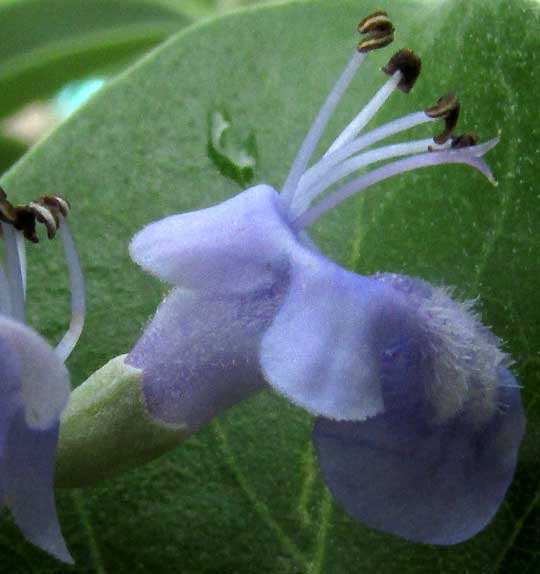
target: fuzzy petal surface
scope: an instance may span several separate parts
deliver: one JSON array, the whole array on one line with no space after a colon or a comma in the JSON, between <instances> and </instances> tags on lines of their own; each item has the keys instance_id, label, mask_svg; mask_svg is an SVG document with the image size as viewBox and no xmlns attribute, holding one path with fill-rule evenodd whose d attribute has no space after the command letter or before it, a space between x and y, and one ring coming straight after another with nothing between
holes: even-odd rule
<instances>
[{"instance_id":1,"label":"fuzzy petal surface","mask_svg":"<svg viewBox=\"0 0 540 574\"><path fill-rule=\"evenodd\" d=\"M55 456L58 437L59 421L47 430L38 430L30 428L27 424L23 408L16 413L10 427L5 454L1 462L5 468L3 485L6 504L12 513L16 523L26 538L32 543L66 563L73 563L73 559L68 551L61 533L56 513L53 483Z\"/></svg>"},{"instance_id":2,"label":"fuzzy petal surface","mask_svg":"<svg viewBox=\"0 0 540 574\"><path fill-rule=\"evenodd\" d=\"M222 203L202 210L170 216L148 225L135 235L130 244L130 254L134 261L147 271L166 281L183 288L222 293L244 293L258 290L273 279L277 279L288 266L288 251L297 241L283 218L279 195L270 186L260 185L249 189Z\"/></svg>"},{"instance_id":3,"label":"fuzzy petal surface","mask_svg":"<svg viewBox=\"0 0 540 574\"><path fill-rule=\"evenodd\" d=\"M60 414L67 404L70 392L68 372L62 361L53 351L48 343L32 329L18 322L4 317L0 317L0 338L8 342L13 351L17 355L20 371L20 389L21 399L24 405L27 423L33 428L46 430L59 419Z\"/></svg>"},{"instance_id":4,"label":"fuzzy petal surface","mask_svg":"<svg viewBox=\"0 0 540 574\"><path fill-rule=\"evenodd\" d=\"M8 433L17 411L20 407L21 403L20 390L21 385L20 376L20 367L17 355L7 340L0 337L0 369L2 374L0 388L0 511L4 503L5 466L3 462L8 441Z\"/></svg>"},{"instance_id":5,"label":"fuzzy petal surface","mask_svg":"<svg viewBox=\"0 0 540 574\"><path fill-rule=\"evenodd\" d=\"M372 318L381 312L381 295L386 289L368 279L346 271L324 258L310 252L296 253L291 263L290 284L284 302L262 341L260 353L261 366L266 379L272 387L311 413L339 420L362 420L380 413L384 408L382 390L378 374L378 364L373 348Z\"/></svg>"},{"instance_id":6,"label":"fuzzy petal surface","mask_svg":"<svg viewBox=\"0 0 540 574\"><path fill-rule=\"evenodd\" d=\"M498 390L498 401L501 408L482 429L473 425L467 415L458 416L440 425L431 425L422 417L403 416L398 412L386 413L363 422L338 422L322 418L317 419L313 434L317 455L324 479L334 496L351 516L371 527L417 542L442 545L451 545L467 540L485 527L496 513L512 480L517 460L518 448L524 432L525 422L518 386L501 386ZM515 385L515 381L508 371L501 370L500 381L505 385Z\"/></svg>"},{"instance_id":7,"label":"fuzzy petal surface","mask_svg":"<svg viewBox=\"0 0 540 574\"><path fill-rule=\"evenodd\" d=\"M8 432L14 416L22 404L21 389L21 373L20 364L16 353L5 337L0 337L0 368L1 372L0 397L0 462L5 451L5 446L7 442ZM0 465L0 487L2 483L2 468ZM0 508L2 498L0 495Z\"/></svg>"},{"instance_id":8,"label":"fuzzy petal surface","mask_svg":"<svg viewBox=\"0 0 540 574\"><path fill-rule=\"evenodd\" d=\"M0 497L10 510L19 528L28 540L64 562L73 562L64 542L58 522L55 508L53 482L55 459L60 415L69 397L68 374L62 362L47 343L31 329L17 322L1 317L0 322L0 356L2 375L0 390Z\"/></svg>"},{"instance_id":9,"label":"fuzzy petal surface","mask_svg":"<svg viewBox=\"0 0 540 574\"><path fill-rule=\"evenodd\" d=\"M262 334L274 315L282 299L281 286L286 285L286 278L257 291L244 295L233 294L217 296L174 289L161 304L153 319L125 361L129 364L143 370L143 391L147 408L150 414L165 423L187 425L188 432L192 432L225 409L260 389L264 383L258 363L258 348Z\"/></svg>"}]
</instances>

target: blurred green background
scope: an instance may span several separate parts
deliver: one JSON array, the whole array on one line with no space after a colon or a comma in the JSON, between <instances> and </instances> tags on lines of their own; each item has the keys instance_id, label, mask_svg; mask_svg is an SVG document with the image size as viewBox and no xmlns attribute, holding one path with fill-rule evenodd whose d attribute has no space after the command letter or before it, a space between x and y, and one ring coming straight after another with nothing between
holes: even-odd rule
<instances>
[{"instance_id":1,"label":"blurred green background","mask_svg":"<svg viewBox=\"0 0 540 574\"><path fill-rule=\"evenodd\" d=\"M57 105L47 105L67 83L93 77L111 78L153 48L184 27L198 20L219 15L246 5L272 1L270 0L21 0L0 0L0 129L0 173L8 168L36 141L67 114ZM83 101L79 92L78 98Z\"/></svg>"}]
</instances>

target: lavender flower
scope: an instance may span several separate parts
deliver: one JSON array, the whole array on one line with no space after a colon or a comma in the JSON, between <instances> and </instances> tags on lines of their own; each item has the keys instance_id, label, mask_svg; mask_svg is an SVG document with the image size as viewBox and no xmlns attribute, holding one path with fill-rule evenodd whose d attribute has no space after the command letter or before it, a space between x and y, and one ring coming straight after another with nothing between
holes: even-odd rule
<instances>
[{"instance_id":1,"label":"lavender flower","mask_svg":"<svg viewBox=\"0 0 540 574\"><path fill-rule=\"evenodd\" d=\"M69 400L69 374L63 363L74 347L82 329L84 314L84 296L82 276L70 233L64 220L70 206L62 198L48 196L24 206L14 207L8 202L4 192L0 190L0 220L5 244L7 271L0 264L0 367L2 374L0 389L0 502L9 508L17 525L28 540L64 562L73 562L62 536L56 515L53 487L53 477L60 415ZM63 240L72 290L72 318L70 328L55 349L25 323L25 299L26 273L24 236L37 243L35 230L36 220L45 224L50 238L58 230Z\"/></svg>"},{"instance_id":2,"label":"lavender flower","mask_svg":"<svg viewBox=\"0 0 540 574\"><path fill-rule=\"evenodd\" d=\"M164 423L183 426L191 433L224 409L267 384L317 417L313 437L324 478L334 495L351 515L371 526L414 541L437 544L453 544L469 538L486 526L497 510L512 479L524 424L518 385L509 370L510 358L499 349L499 341L477 318L468 303L454 302L447 291L415 278L389 274L365 277L346 271L321 255L306 234L306 227L348 197L394 175L422 167L452 163L467 163L495 181L482 156L497 143L497 139L478 145L470 136L452 137L460 105L451 93L434 106L411 114L359 135L394 90L409 91L420 71L420 61L411 51L399 51L384 69L390 78L313 166L307 167L326 123L367 53L392 41L393 28L386 14L379 11L360 22L359 31L366 35L327 98L302 145L280 194L268 185L258 185L217 206L190 213L174 215L147 226L132 239L131 256L144 269L175 286L127 358L129 364L142 370L144 399L149 413ZM362 150L406 129L441 119L446 125L438 137ZM404 157L345 182L314 203L325 191L359 169L395 157Z\"/></svg>"}]
</instances>

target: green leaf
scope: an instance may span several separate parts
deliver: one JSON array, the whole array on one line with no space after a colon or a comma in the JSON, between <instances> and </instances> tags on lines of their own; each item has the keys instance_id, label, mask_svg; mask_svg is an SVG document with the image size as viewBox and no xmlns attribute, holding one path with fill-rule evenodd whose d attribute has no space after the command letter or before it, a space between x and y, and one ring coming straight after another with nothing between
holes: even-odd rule
<instances>
[{"instance_id":1,"label":"green leaf","mask_svg":"<svg viewBox=\"0 0 540 574\"><path fill-rule=\"evenodd\" d=\"M369 529L351 519L332 501L320 479L310 444L311 417L268 391L236 407L157 462L95 487L60 494L60 519L80 572L231 572L337 574L356 572L441 574L529 572L539 571L540 495L540 321L538 255L540 248L540 198L537 182L538 143L539 7L538 2L474 1L420 2L389 0L384 4L396 25L396 46L409 46L423 56L423 73L411 95L395 94L377 119L377 123L416 109L423 109L449 90L458 90L462 103L461 131L477 132L484 140L502 130L502 141L488 158L500 185L494 190L474 171L460 166L421 171L386 183L336 209L317 224L312 235L325 253L359 274L383 270L419 275L434 283L455 285L460 295L480 298L480 311L515 358L529 419L516 479L496 519L484 532L458 547L438 548L411 544ZM72 203L71 223L86 273L89 311L85 333L69 365L75 382L80 382L111 357L130 350L165 289L128 260L127 247L130 236L144 224L165 215L205 207L237 194L241 187L223 174L208 155L208 116L226 106L233 125L255 133L259 155L253 181L281 185L300 142L356 42L355 27L359 18L380 5L357 2L292 3L244 12L189 28L107 87L18 164L2 181L15 201L27 200L44 192L65 194ZM29 253L29 318L54 341L67 323L68 298L59 246L42 242ZM26 544L13 526L4 519L0 531L0 562L7 572L66 572L64 568ZM371 54L340 106L325 136L326 144L384 81L379 69L392 52Z\"/></svg>"},{"instance_id":2,"label":"green leaf","mask_svg":"<svg viewBox=\"0 0 540 574\"><path fill-rule=\"evenodd\" d=\"M156 0L163 4L175 7L184 13L196 18L206 17L217 14L236 9L250 5L274 2L277 0Z\"/></svg>"},{"instance_id":3,"label":"green leaf","mask_svg":"<svg viewBox=\"0 0 540 574\"><path fill-rule=\"evenodd\" d=\"M46 98L66 82L74 78L80 78L96 70L106 74L117 70L186 25L189 19L178 11L152 0L85 0L81 3L71 0L13 0L0 5L0 117L23 105L27 101Z\"/></svg>"},{"instance_id":4,"label":"green leaf","mask_svg":"<svg viewBox=\"0 0 540 574\"><path fill-rule=\"evenodd\" d=\"M26 146L12 139L0 136L0 174L7 170L10 166L24 154L26 150Z\"/></svg>"}]
</instances>

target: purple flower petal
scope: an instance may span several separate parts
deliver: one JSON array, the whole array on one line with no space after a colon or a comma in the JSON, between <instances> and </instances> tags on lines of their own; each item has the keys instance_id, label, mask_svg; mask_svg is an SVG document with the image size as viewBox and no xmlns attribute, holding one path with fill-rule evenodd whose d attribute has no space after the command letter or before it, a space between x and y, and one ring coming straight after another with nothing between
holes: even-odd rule
<instances>
[{"instance_id":1,"label":"purple flower petal","mask_svg":"<svg viewBox=\"0 0 540 574\"><path fill-rule=\"evenodd\" d=\"M167 423L186 425L190 433L212 418L261 387L263 383L258 361L258 348L262 334L270 322L283 297L279 288L272 284L247 295L203 295L174 289L160 306L154 318L127 358L127 363L143 370L143 390L147 408L151 415ZM283 278L278 284L287 284Z\"/></svg>"},{"instance_id":2,"label":"purple flower petal","mask_svg":"<svg viewBox=\"0 0 540 574\"><path fill-rule=\"evenodd\" d=\"M69 397L68 375L63 363L46 342L28 327L9 319L0 318L0 369L2 373L2 384L0 388L0 489L4 502L13 514L16 523L28 540L65 562L73 562L64 542L58 523L54 502L53 477L60 415Z\"/></svg>"},{"instance_id":3,"label":"purple flower petal","mask_svg":"<svg viewBox=\"0 0 540 574\"><path fill-rule=\"evenodd\" d=\"M405 416L399 411L386 413L364 422L340 422L319 418L314 429L314 441L322 473L332 493L350 515L369 526L418 542L445 545L455 544L468 539L486 526L499 508L513 477L520 442L524 433L525 423L518 386L508 371L501 369L498 396L499 409L486 424L479 429L465 413L438 425L433 425L419 412L417 417Z\"/></svg>"},{"instance_id":4,"label":"purple flower petal","mask_svg":"<svg viewBox=\"0 0 540 574\"><path fill-rule=\"evenodd\" d=\"M70 392L68 372L62 361L54 352L46 341L34 331L21 323L4 317L0 317L0 337L8 343L16 355L20 370L20 399L25 407L25 414L27 422L33 428L46 430L57 421L68 401Z\"/></svg>"},{"instance_id":5,"label":"purple flower petal","mask_svg":"<svg viewBox=\"0 0 540 574\"><path fill-rule=\"evenodd\" d=\"M258 185L220 204L203 210L171 216L150 224L134 236L130 245L130 253L135 262L146 270L164 280L181 287L222 293L229 292L239 293L256 290L281 275L288 265L288 250L296 241L292 232L282 218L281 200L275 190L266 185Z\"/></svg>"},{"instance_id":6,"label":"purple flower petal","mask_svg":"<svg viewBox=\"0 0 540 574\"><path fill-rule=\"evenodd\" d=\"M291 267L291 283L283 304L272 324L266 333L261 344L260 359L264 375L271 386L294 402L312 413L340 420L361 420L381 412L384 408L382 391L378 376L378 361L373 349L372 317L385 312L381 307L383 293L390 290L369 279L346 271L329 261L306 251L295 255Z\"/></svg>"},{"instance_id":7,"label":"purple flower petal","mask_svg":"<svg viewBox=\"0 0 540 574\"><path fill-rule=\"evenodd\" d=\"M28 427L22 407L14 418L10 427L5 454L2 460L3 472L3 484L5 501L12 513L16 523L28 540L64 562L73 563L73 560L65 544L59 526L55 508L53 482L55 455L58 436L59 422L46 430L34 430Z\"/></svg>"},{"instance_id":8,"label":"purple flower petal","mask_svg":"<svg viewBox=\"0 0 540 574\"><path fill-rule=\"evenodd\" d=\"M0 396L0 461L2 459L7 439L8 432L14 416L21 404L20 389L21 391L20 368L18 357L12 346L5 338L0 337L0 365L1 373ZM0 487L2 483L2 467L0 463ZM0 508L2 499L0 495Z\"/></svg>"}]
</instances>

